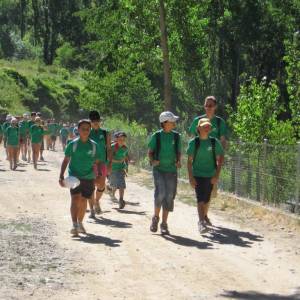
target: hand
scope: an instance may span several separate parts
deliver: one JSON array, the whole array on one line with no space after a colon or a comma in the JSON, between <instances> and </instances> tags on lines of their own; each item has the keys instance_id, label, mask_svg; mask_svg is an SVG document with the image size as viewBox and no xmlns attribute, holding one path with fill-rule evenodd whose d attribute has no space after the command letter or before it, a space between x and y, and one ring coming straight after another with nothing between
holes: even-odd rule
<instances>
[{"instance_id":1,"label":"hand","mask_svg":"<svg viewBox=\"0 0 300 300\"><path fill-rule=\"evenodd\" d=\"M153 160L152 162L152 166L154 166L154 167L159 165L160 163L161 162L157 160Z\"/></svg>"},{"instance_id":2,"label":"hand","mask_svg":"<svg viewBox=\"0 0 300 300\"><path fill-rule=\"evenodd\" d=\"M218 177L215 176L211 178L211 184L214 184L212 185L217 184L218 180Z\"/></svg>"},{"instance_id":3,"label":"hand","mask_svg":"<svg viewBox=\"0 0 300 300\"><path fill-rule=\"evenodd\" d=\"M182 166L180 161L177 161L176 163L176 167L178 168L182 168L180 167Z\"/></svg>"},{"instance_id":4,"label":"hand","mask_svg":"<svg viewBox=\"0 0 300 300\"><path fill-rule=\"evenodd\" d=\"M59 180L59 184L61 187L65 187L64 182L64 177L60 177Z\"/></svg>"},{"instance_id":5,"label":"hand","mask_svg":"<svg viewBox=\"0 0 300 300\"><path fill-rule=\"evenodd\" d=\"M194 177L191 177L189 178L190 184L193 188L196 188L196 184L197 186L196 181Z\"/></svg>"}]
</instances>

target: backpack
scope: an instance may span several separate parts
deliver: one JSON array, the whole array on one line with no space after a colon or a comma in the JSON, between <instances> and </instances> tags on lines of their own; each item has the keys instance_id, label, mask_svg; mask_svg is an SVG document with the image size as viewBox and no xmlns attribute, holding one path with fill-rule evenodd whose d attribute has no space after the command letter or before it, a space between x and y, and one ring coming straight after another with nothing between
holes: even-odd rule
<instances>
[{"instance_id":1,"label":"backpack","mask_svg":"<svg viewBox=\"0 0 300 300\"><path fill-rule=\"evenodd\" d=\"M219 116L215 116L217 120L217 125L218 139L220 139L221 135L220 128L221 130L221 118ZM205 115L200 116L198 117L198 121L203 118L204 118L208 117Z\"/></svg>"},{"instance_id":2,"label":"backpack","mask_svg":"<svg viewBox=\"0 0 300 300\"><path fill-rule=\"evenodd\" d=\"M97 143L93 142L90 138L89 141L92 145L92 157L95 158L96 154L96 144ZM78 140L79 142L80 138L77 138L73 140L73 147L72 152L75 153L77 149L78 145Z\"/></svg>"},{"instance_id":3,"label":"backpack","mask_svg":"<svg viewBox=\"0 0 300 300\"><path fill-rule=\"evenodd\" d=\"M210 139L212 147L213 158L215 167L215 169L217 169L216 152L216 139L211 137L208 139ZM195 159L197 154L200 147L200 141L201 141L199 137L196 137L195 140L195 148L193 158L194 161Z\"/></svg>"},{"instance_id":4,"label":"backpack","mask_svg":"<svg viewBox=\"0 0 300 300\"><path fill-rule=\"evenodd\" d=\"M155 160L159 160L160 149L161 147L161 131L159 131L155 133L156 143L156 148L154 152L154 158ZM178 162L179 158L179 133L175 131L171 131L174 133L174 144L175 152L177 160Z\"/></svg>"}]
</instances>

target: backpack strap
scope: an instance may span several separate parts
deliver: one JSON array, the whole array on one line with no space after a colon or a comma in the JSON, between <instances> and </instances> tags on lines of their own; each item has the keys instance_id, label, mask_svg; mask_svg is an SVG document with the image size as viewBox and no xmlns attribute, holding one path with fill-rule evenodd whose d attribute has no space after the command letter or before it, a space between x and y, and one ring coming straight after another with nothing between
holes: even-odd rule
<instances>
[{"instance_id":1,"label":"backpack strap","mask_svg":"<svg viewBox=\"0 0 300 300\"><path fill-rule=\"evenodd\" d=\"M221 130L221 118L217 116L216 115L217 123L217 127L218 135L218 139L220 139L221 135L220 128Z\"/></svg>"},{"instance_id":2,"label":"backpack strap","mask_svg":"<svg viewBox=\"0 0 300 300\"><path fill-rule=\"evenodd\" d=\"M180 156L179 149L179 137L180 137L178 132L174 131L173 130L174 136L174 144L175 148L176 160L178 163L179 159L179 154Z\"/></svg>"},{"instance_id":3,"label":"backpack strap","mask_svg":"<svg viewBox=\"0 0 300 300\"><path fill-rule=\"evenodd\" d=\"M217 169L217 165L216 154L216 139L214 138L210 138L211 143L212 147L212 151L214 163L215 169Z\"/></svg>"},{"instance_id":4,"label":"backpack strap","mask_svg":"<svg viewBox=\"0 0 300 300\"><path fill-rule=\"evenodd\" d=\"M156 142L156 146L154 154L154 158L155 160L159 160L159 156L161 147L161 132L159 131L155 133Z\"/></svg>"},{"instance_id":5,"label":"backpack strap","mask_svg":"<svg viewBox=\"0 0 300 300\"><path fill-rule=\"evenodd\" d=\"M200 146L200 139L201 138L197 137L193 140L195 140L195 146L193 159L194 161L198 152L198 150Z\"/></svg>"},{"instance_id":6,"label":"backpack strap","mask_svg":"<svg viewBox=\"0 0 300 300\"><path fill-rule=\"evenodd\" d=\"M96 147L96 143L90 139L89 140L92 145L92 155L94 159L96 156L96 152L97 148Z\"/></svg>"},{"instance_id":7,"label":"backpack strap","mask_svg":"<svg viewBox=\"0 0 300 300\"><path fill-rule=\"evenodd\" d=\"M106 149L105 154L105 158L107 162L108 156L107 141L107 137L108 133L107 130L103 129L102 129L105 142L105 147L106 145L105 149L106 147L105 151Z\"/></svg>"}]
</instances>

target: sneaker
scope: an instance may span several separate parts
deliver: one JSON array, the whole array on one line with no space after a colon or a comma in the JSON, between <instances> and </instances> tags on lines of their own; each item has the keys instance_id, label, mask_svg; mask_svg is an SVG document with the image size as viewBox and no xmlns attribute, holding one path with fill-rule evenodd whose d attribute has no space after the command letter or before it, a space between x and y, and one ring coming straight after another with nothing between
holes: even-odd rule
<instances>
[{"instance_id":1,"label":"sneaker","mask_svg":"<svg viewBox=\"0 0 300 300\"><path fill-rule=\"evenodd\" d=\"M167 223L161 223L160 228L162 236L163 235L169 235L170 233L168 229L168 227Z\"/></svg>"},{"instance_id":2,"label":"sneaker","mask_svg":"<svg viewBox=\"0 0 300 300\"><path fill-rule=\"evenodd\" d=\"M40 161L44 161L44 159L41 155L40 160Z\"/></svg>"},{"instance_id":3,"label":"sneaker","mask_svg":"<svg viewBox=\"0 0 300 300\"><path fill-rule=\"evenodd\" d=\"M124 208L126 204L124 200L122 199L120 199L119 202L119 209L123 209Z\"/></svg>"},{"instance_id":4,"label":"sneaker","mask_svg":"<svg viewBox=\"0 0 300 300\"><path fill-rule=\"evenodd\" d=\"M205 222L206 221L199 221L198 224L199 233L202 234L206 233L207 231L208 233L208 229Z\"/></svg>"},{"instance_id":5,"label":"sneaker","mask_svg":"<svg viewBox=\"0 0 300 300\"><path fill-rule=\"evenodd\" d=\"M73 236L78 236L78 232L79 234L78 230L78 226L73 226L73 227L70 232Z\"/></svg>"},{"instance_id":6,"label":"sneaker","mask_svg":"<svg viewBox=\"0 0 300 300\"><path fill-rule=\"evenodd\" d=\"M86 234L86 231L82 223L79 223L78 226L78 233Z\"/></svg>"},{"instance_id":7,"label":"sneaker","mask_svg":"<svg viewBox=\"0 0 300 300\"><path fill-rule=\"evenodd\" d=\"M157 232L158 227L159 217L155 216L153 216L152 221L150 228L150 231L153 232Z\"/></svg>"},{"instance_id":8,"label":"sneaker","mask_svg":"<svg viewBox=\"0 0 300 300\"><path fill-rule=\"evenodd\" d=\"M99 204L96 204L95 207L95 213L98 215L102 213L102 212L101 208Z\"/></svg>"},{"instance_id":9,"label":"sneaker","mask_svg":"<svg viewBox=\"0 0 300 300\"><path fill-rule=\"evenodd\" d=\"M89 218L95 218L95 212L93 208L90 212Z\"/></svg>"},{"instance_id":10,"label":"sneaker","mask_svg":"<svg viewBox=\"0 0 300 300\"><path fill-rule=\"evenodd\" d=\"M205 216L205 220L204 218L206 225L207 226L213 226L210 220L207 216Z\"/></svg>"}]
</instances>

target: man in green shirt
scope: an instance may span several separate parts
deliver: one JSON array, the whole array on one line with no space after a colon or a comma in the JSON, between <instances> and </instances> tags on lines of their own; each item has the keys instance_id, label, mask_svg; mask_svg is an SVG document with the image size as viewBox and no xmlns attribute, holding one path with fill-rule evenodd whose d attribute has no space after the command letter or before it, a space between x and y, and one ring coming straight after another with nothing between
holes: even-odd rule
<instances>
[{"instance_id":1,"label":"man in green shirt","mask_svg":"<svg viewBox=\"0 0 300 300\"><path fill-rule=\"evenodd\" d=\"M67 146L65 150L65 156L61 166L61 170L59 179L59 183L63 188L64 184L64 174L67 167L69 164L69 176L74 176L80 180L80 186L70 190L71 196L71 214L73 225L71 232L72 235L76 236L80 233L86 233L86 232L82 224L87 206L87 199L89 199L93 196L94 188L94 181L96 178L93 168L94 164L96 163L99 176L101 173L101 165L105 159L105 153L102 152L97 144L89 138L91 127L91 122L88 120L81 120L78 124L79 138L72 140Z\"/></svg>"},{"instance_id":2,"label":"man in green shirt","mask_svg":"<svg viewBox=\"0 0 300 300\"><path fill-rule=\"evenodd\" d=\"M55 118L54 120L53 118L48 126L48 129L50 133L50 149L54 151L55 151L55 146L58 134L60 129L58 124L55 122Z\"/></svg>"},{"instance_id":3,"label":"man in green shirt","mask_svg":"<svg viewBox=\"0 0 300 300\"><path fill-rule=\"evenodd\" d=\"M31 159L31 152L32 148L31 139L31 135L30 131L32 126L35 125L36 112L31 112L30 116L30 120L28 120L28 127L27 144L27 152L28 157L27 158L27 162L30 163Z\"/></svg>"},{"instance_id":4,"label":"man in green shirt","mask_svg":"<svg viewBox=\"0 0 300 300\"><path fill-rule=\"evenodd\" d=\"M12 118L11 121L11 126L7 127L5 132L7 140L7 146L8 156L10 164L10 169L12 170L16 170L17 166L17 162L18 156L19 147L20 131L18 125L18 121L16 118Z\"/></svg>"},{"instance_id":5,"label":"man in green shirt","mask_svg":"<svg viewBox=\"0 0 300 300\"><path fill-rule=\"evenodd\" d=\"M174 201L177 189L177 169L181 167L181 139L179 134L174 131L178 117L171 112L167 111L161 113L159 119L162 129L153 134L148 145L148 154L150 162L153 167L153 173L155 189L154 196L154 214L150 228L151 232L156 232L158 225L161 206L163 209L162 218L162 222L160 226L161 232L163 234L169 234L167 222L169 212L172 212L174 208Z\"/></svg>"},{"instance_id":6,"label":"man in green shirt","mask_svg":"<svg viewBox=\"0 0 300 300\"><path fill-rule=\"evenodd\" d=\"M228 133L228 129L224 120L220 117L216 115L217 106L217 102L215 97L213 96L209 96L205 98L204 104L205 114L201 116L196 117L193 121L188 131L192 135L198 136L197 129L198 123L201 118L209 118L212 125L212 128L210 134L210 136L216 138L220 140L224 149L225 149L227 145Z\"/></svg>"},{"instance_id":7,"label":"man in green shirt","mask_svg":"<svg viewBox=\"0 0 300 300\"><path fill-rule=\"evenodd\" d=\"M63 151L65 150L69 134L69 127L68 129L66 124L63 124L63 126L60 130L61 141L62 145Z\"/></svg>"},{"instance_id":8,"label":"man in green shirt","mask_svg":"<svg viewBox=\"0 0 300 300\"><path fill-rule=\"evenodd\" d=\"M207 118L203 118L199 120L197 128L198 136L191 140L189 143L187 151L188 157L188 162L187 164L190 184L195 190L197 198L197 204L199 218L198 227L201 234L208 231L207 225L210 223L207 217L208 208L212 190L213 189L213 185L217 183L220 173L223 161L223 157L224 153L223 148L219 140L209 136L212 126L210 120Z\"/></svg>"},{"instance_id":9,"label":"man in green shirt","mask_svg":"<svg viewBox=\"0 0 300 300\"><path fill-rule=\"evenodd\" d=\"M112 163L111 137L110 133L107 129L101 128L101 119L100 115L98 111L91 111L89 114L89 118L91 121L92 127L90 135L90 139L96 142L100 148L105 154L106 157L105 164L102 165L101 176L96 183L96 187L93 199L89 203L91 212L90 217L94 218L95 214L101 214L100 200L105 190L105 186L107 175L111 175ZM96 173L96 167L95 170Z\"/></svg>"}]
</instances>

